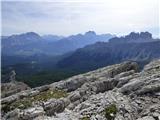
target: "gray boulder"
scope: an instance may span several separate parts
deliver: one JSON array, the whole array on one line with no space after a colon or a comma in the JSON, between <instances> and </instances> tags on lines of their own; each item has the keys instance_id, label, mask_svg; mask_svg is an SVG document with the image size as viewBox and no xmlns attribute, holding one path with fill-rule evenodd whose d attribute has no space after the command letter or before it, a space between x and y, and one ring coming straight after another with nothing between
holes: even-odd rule
<instances>
[{"instance_id":1,"label":"gray boulder","mask_svg":"<svg viewBox=\"0 0 160 120\"><path fill-rule=\"evenodd\" d=\"M113 89L117 84L119 82L114 79L107 79L109 80L104 80L98 81L91 83L92 90L97 93L102 92L103 92Z\"/></svg>"},{"instance_id":2,"label":"gray boulder","mask_svg":"<svg viewBox=\"0 0 160 120\"><path fill-rule=\"evenodd\" d=\"M77 91L72 93L68 96L68 97L71 102L74 102L82 98L81 97L81 96L79 92Z\"/></svg>"},{"instance_id":3,"label":"gray boulder","mask_svg":"<svg viewBox=\"0 0 160 120\"><path fill-rule=\"evenodd\" d=\"M20 110L19 109L15 109L15 110L9 112L5 115L4 119L9 120L19 120L20 118Z\"/></svg>"},{"instance_id":4,"label":"gray boulder","mask_svg":"<svg viewBox=\"0 0 160 120\"><path fill-rule=\"evenodd\" d=\"M61 99L55 100L57 99L52 99L52 100L45 102L43 106L44 108L44 112L45 110L46 114L50 116L55 115L55 113L59 113L64 111L65 107L69 104L65 102L69 102L65 100L67 99L63 100L65 99Z\"/></svg>"},{"instance_id":5,"label":"gray boulder","mask_svg":"<svg viewBox=\"0 0 160 120\"><path fill-rule=\"evenodd\" d=\"M151 116L144 116L146 117L139 118L136 120L156 120Z\"/></svg>"},{"instance_id":6,"label":"gray boulder","mask_svg":"<svg viewBox=\"0 0 160 120\"><path fill-rule=\"evenodd\" d=\"M32 120L36 118L36 117L43 116L45 112L44 111L43 107L32 107L34 108L29 108L25 110L20 113L20 118L18 119L23 120Z\"/></svg>"}]
</instances>

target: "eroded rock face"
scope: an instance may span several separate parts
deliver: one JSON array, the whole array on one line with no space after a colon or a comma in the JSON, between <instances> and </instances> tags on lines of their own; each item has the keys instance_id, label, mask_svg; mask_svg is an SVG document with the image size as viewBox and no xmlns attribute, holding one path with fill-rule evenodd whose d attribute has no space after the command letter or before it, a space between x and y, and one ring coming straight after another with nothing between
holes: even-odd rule
<instances>
[{"instance_id":1,"label":"eroded rock face","mask_svg":"<svg viewBox=\"0 0 160 120\"><path fill-rule=\"evenodd\" d=\"M93 71L89 72L88 73L76 76L70 78L65 81L62 81L51 84L51 87L55 88L64 89L70 92L75 90L81 87L84 83L88 82L92 82L97 81L97 80L102 78L103 77L108 78L112 78L117 75L123 72L129 71L132 70L138 71L138 65L134 62L124 62L124 63L106 67Z\"/></svg>"},{"instance_id":2,"label":"eroded rock face","mask_svg":"<svg viewBox=\"0 0 160 120\"><path fill-rule=\"evenodd\" d=\"M55 115L57 113L63 112L65 108L68 104L69 103L68 100L64 99L61 99L57 100L53 99L47 102L45 102L43 106L44 106L44 110L45 110L47 115L50 116Z\"/></svg>"},{"instance_id":3,"label":"eroded rock face","mask_svg":"<svg viewBox=\"0 0 160 120\"><path fill-rule=\"evenodd\" d=\"M30 89L30 87L24 83L22 82L13 82L15 83L9 82L11 83L3 83L1 84L2 96L0 97L6 97L19 92L22 91L29 89Z\"/></svg>"},{"instance_id":4,"label":"eroded rock face","mask_svg":"<svg viewBox=\"0 0 160 120\"><path fill-rule=\"evenodd\" d=\"M43 107L35 107L31 108L21 111L20 115L20 119L25 120L31 120L40 116L43 116L45 112L44 113Z\"/></svg>"},{"instance_id":5,"label":"eroded rock face","mask_svg":"<svg viewBox=\"0 0 160 120\"><path fill-rule=\"evenodd\" d=\"M139 72L139 77L134 78L132 79L120 89L122 93L127 94L132 94L141 95L149 93L151 94L155 94L159 92L160 90L160 60L158 60L153 62L152 62L149 64L145 66L144 70L140 73Z\"/></svg>"},{"instance_id":6,"label":"eroded rock face","mask_svg":"<svg viewBox=\"0 0 160 120\"><path fill-rule=\"evenodd\" d=\"M55 98L51 98L46 101L42 101L38 103L33 103L29 108L21 109L16 109L6 112L4 112L2 107L3 115L3 119L15 118L12 120L23 119L33 119L37 120L41 119L46 120L92 120L108 120L109 118L113 118L116 120L160 120L160 60L156 60L145 66L144 70L138 73L138 65L134 62L126 62L106 67L100 69L76 76L70 78L59 82L54 83L50 85L43 86L28 90L6 97L1 100L2 105L11 104L17 100L25 99L29 97L34 97L45 91L50 90L51 92L57 89L61 90L66 91L68 95L64 97L56 99ZM107 111L111 105L116 106L111 110ZM112 111L116 111L113 115Z\"/></svg>"},{"instance_id":7,"label":"eroded rock face","mask_svg":"<svg viewBox=\"0 0 160 120\"><path fill-rule=\"evenodd\" d=\"M32 120L38 117L43 116L45 112L44 111L43 107L31 107L33 108L29 108L24 110L16 109L10 112L5 115L5 119L10 120Z\"/></svg>"},{"instance_id":8,"label":"eroded rock face","mask_svg":"<svg viewBox=\"0 0 160 120\"><path fill-rule=\"evenodd\" d=\"M26 84L25 83L16 81L16 73L13 69L9 74L10 75L6 75L6 81L10 81L6 83L1 83L1 96L2 98L5 97L9 96L22 91L30 89L30 87Z\"/></svg>"}]
</instances>

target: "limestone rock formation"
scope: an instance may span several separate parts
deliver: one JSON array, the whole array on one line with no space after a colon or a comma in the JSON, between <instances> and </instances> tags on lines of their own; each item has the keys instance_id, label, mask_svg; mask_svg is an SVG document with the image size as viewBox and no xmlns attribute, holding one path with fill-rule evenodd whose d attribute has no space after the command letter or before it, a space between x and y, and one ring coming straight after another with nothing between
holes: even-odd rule
<instances>
[{"instance_id":1,"label":"limestone rock formation","mask_svg":"<svg viewBox=\"0 0 160 120\"><path fill-rule=\"evenodd\" d=\"M13 70L12 70L7 77L9 81L10 82L5 83L1 83L1 97L6 97L19 92L22 91L29 89L31 88L26 84L25 83L16 81L16 72Z\"/></svg>"},{"instance_id":2,"label":"limestone rock formation","mask_svg":"<svg viewBox=\"0 0 160 120\"><path fill-rule=\"evenodd\" d=\"M43 86L20 92L1 99L2 107L2 118L5 120L69 120L160 120L160 60L155 60L148 64L144 68L140 73L138 70L138 65L134 62L125 62L118 64L106 67L80 75L74 76L65 80L48 85Z\"/></svg>"}]
</instances>

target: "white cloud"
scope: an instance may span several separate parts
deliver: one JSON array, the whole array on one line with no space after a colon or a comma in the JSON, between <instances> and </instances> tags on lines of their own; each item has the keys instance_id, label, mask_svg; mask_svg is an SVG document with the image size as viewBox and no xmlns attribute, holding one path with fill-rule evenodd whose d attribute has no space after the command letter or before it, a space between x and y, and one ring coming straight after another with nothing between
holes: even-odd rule
<instances>
[{"instance_id":1,"label":"white cloud","mask_svg":"<svg viewBox=\"0 0 160 120\"><path fill-rule=\"evenodd\" d=\"M77 0L76 2L72 0L46 0L49 2L44 2L40 0L35 0L35 2L28 2L28 0L24 0L25 2L2 2L2 33L4 34L21 33L19 32L33 31L37 32L41 34L49 34L47 33L56 34L69 35L87 31L90 30L94 30L99 33L105 33L126 34L132 31L150 31L157 35L158 33L159 25L158 0L100 0Z\"/></svg>"}]
</instances>

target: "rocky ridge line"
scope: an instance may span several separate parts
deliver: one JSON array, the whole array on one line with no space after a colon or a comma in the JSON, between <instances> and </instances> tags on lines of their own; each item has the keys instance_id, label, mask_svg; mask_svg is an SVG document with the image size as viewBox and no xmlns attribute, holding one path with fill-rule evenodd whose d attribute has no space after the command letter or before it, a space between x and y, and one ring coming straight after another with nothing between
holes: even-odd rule
<instances>
[{"instance_id":1,"label":"rocky ridge line","mask_svg":"<svg viewBox=\"0 0 160 120\"><path fill-rule=\"evenodd\" d=\"M6 97L1 100L2 106L3 119L6 120L33 120L37 120L41 119L46 120L104 120L110 120L109 117L112 117L116 120L160 120L160 60L156 60L145 66L144 70L140 72L138 70L138 65L134 62L125 62L106 67L93 71L89 72L85 74L78 75L62 81L28 90L20 92L10 96ZM62 97L50 98L44 101L34 101L31 106L24 109L15 108L12 110L4 111L5 107L14 103L15 101L35 97L46 91L55 92L55 90L59 90L68 93ZM116 105L116 113L107 116L105 112L106 108L109 108L110 105Z\"/></svg>"}]
</instances>

